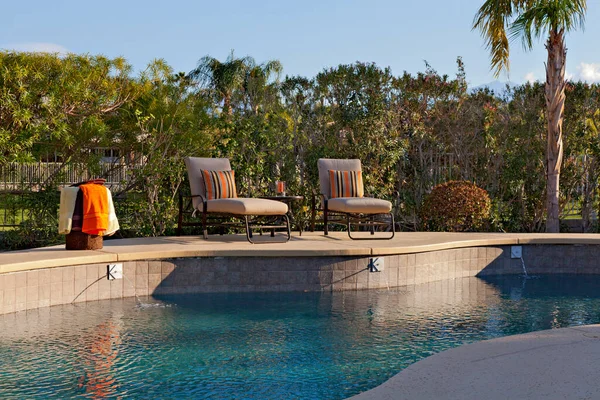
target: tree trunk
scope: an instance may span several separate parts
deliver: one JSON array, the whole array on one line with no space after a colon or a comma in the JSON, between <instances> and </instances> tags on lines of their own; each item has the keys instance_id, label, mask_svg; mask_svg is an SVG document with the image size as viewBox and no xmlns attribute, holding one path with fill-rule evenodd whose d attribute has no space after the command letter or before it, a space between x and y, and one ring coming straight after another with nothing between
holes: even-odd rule
<instances>
[{"instance_id":1,"label":"tree trunk","mask_svg":"<svg viewBox=\"0 0 600 400\"><path fill-rule=\"evenodd\" d=\"M547 143L547 196L546 209L547 213L546 232L553 233L559 233L559 183L563 154L562 126L565 100L565 77L566 49L564 41L564 30L551 30L546 46L548 53L548 60L546 66L546 73L545 96L547 111L548 126Z\"/></svg>"},{"instance_id":2,"label":"tree trunk","mask_svg":"<svg viewBox=\"0 0 600 400\"><path fill-rule=\"evenodd\" d=\"M228 93L224 95L224 96L223 112L228 116L234 115L233 114L233 110L231 106L231 94Z\"/></svg>"}]
</instances>

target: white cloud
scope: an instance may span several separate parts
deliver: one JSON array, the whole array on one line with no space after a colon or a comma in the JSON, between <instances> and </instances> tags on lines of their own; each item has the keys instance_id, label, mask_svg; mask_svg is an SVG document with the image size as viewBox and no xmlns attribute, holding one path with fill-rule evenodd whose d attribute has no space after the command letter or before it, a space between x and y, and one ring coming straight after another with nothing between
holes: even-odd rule
<instances>
[{"instance_id":1,"label":"white cloud","mask_svg":"<svg viewBox=\"0 0 600 400\"><path fill-rule=\"evenodd\" d=\"M533 83L537 80L534 73L532 72L528 72L525 76L524 78L527 82L532 83Z\"/></svg>"},{"instance_id":2,"label":"white cloud","mask_svg":"<svg viewBox=\"0 0 600 400\"><path fill-rule=\"evenodd\" d=\"M15 44L1 45L0 48L7 50L30 52L58 53L62 55L69 53L68 49L63 46L57 44L51 43L41 43L43 42L36 43L32 42L30 43L23 43Z\"/></svg>"},{"instance_id":3,"label":"white cloud","mask_svg":"<svg viewBox=\"0 0 600 400\"><path fill-rule=\"evenodd\" d=\"M600 82L600 63L589 63L581 62L577 68L578 72L577 76L579 79L590 83L595 82Z\"/></svg>"},{"instance_id":4,"label":"white cloud","mask_svg":"<svg viewBox=\"0 0 600 400\"><path fill-rule=\"evenodd\" d=\"M600 63L588 63L582 62L576 67L576 71L574 72L566 70L565 73L565 79L568 81L584 81L589 83L600 82ZM545 73L543 73L541 78L537 76L535 72L531 71L531 72L526 73L523 79L527 82L532 83L536 81L540 81L545 82Z\"/></svg>"}]
</instances>

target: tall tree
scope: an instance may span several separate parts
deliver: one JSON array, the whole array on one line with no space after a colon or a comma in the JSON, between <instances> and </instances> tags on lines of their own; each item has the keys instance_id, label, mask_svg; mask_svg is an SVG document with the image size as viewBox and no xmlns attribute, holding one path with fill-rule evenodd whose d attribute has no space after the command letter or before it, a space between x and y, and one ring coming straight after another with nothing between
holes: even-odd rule
<instances>
[{"instance_id":1,"label":"tall tree","mask_svg":"<svg viewBox=\"0 0 600 400\"><path fill-rule=\"evenodd\" d=\"M78 55L72 54L60 57L56 54L9 52L1 51L0 59L0 163L15 161L33 161L46 152L57 152L66 160L79 161L85 156L80 149L102 146L108 137L106 119L117 112L126 103L137 96L136 88L129 76L132 67L122 58L109 59L103 56ZM40 154L36 154L36 147L41 147Z\"/></svg>"},{"instance_id":2,"label":"tall tree","mask_svg":"<svg viewBox=\"0 0 600 400\"><path fill-rule=\"evenodd\" d=\"M509 70L509 39L521 38L525 49L530 50L533 46L533 38L547 37L546 45L547 53L545 94L547 121L548 119L547 136L546 173L547 187L546 209L547 213L546 232L559 232L559 181L563 156L563 118L565 99L565 75L566 57L565 34L577 28L583 28L586 9L586 0L486 0L475 16L473 28L479 29L491 54L491 63L497 77L503 69Z\"/></svg>"},{"instance_id":3,"label":"tall tree","mask_svg":"<svg viewBox=\"0 0 600 400\"><path fill-rule=\"evenodd\" d=\"M275 103L278 95L277 88L279 81L279 77L283 69L282 64L277 60L273 60L260 64L256 64L251 59L248 68L244 84L244 91L246 92L250 106L255 114L258 114L259 104L269 98ZM271 78L275 78L275 82L270 84Z\"/></svg>"},{"instance_id":4,"label":"tall tree","mask_svg":"<svg viewBox=\"0 0 600 400\"><path fill-rule=\"evenodd\" d=\"M231 103L233 92L237 89L243 88L249 69L256 64L251 57L235 58L233 50L224 62L207 55L200 59L196 68L189 73L189 77L193 80L213 90L218 102L223 101L223 112L231 116L233 111L231 107Z\"/></svg>"}]
</instances>

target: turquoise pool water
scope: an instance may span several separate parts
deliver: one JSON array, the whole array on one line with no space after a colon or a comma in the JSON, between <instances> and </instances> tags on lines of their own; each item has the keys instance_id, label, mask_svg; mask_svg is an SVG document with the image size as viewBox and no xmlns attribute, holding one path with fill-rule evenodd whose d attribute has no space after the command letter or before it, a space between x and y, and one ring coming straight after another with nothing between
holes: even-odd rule
<instances>
[{"instance_id":1,"label":"turquoise pool water","mask_svg":"<svg viewBox=\"0 0 600 400\"><path fill-rule=\"evenodd\" d=\"M141 299L148 305L140 306L133 299L106 301L56 307L0 316L0 398L137 398L292 399L342 399L378 385L410 364L437 352L466 343L508 335L581 324L600 323L600 278L593 276L554 276L524 281L521 277L487 279L467 278L390 290L334 293L269 293L184 295Z\"/></svg>"}]
</instances>

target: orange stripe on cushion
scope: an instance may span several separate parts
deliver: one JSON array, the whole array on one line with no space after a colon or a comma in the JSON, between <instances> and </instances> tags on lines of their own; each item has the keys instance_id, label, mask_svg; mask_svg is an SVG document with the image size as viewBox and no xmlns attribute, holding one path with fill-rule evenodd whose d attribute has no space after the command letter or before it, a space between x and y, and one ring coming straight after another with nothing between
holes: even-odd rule
<instances>
[{"instance_id":1,"label":"orange stripe on cushion","mask_svg":"<svg viewBox=\"0 0 600 400\"><path fill-rule=\"evenodd\" d=\"M344 179L343 184L343 189L344 197L351 197L352 188L350 182L350 171L343 171L343 175Z\"/></svg>"},{"instance_id":2,"label":"orange stripe on cushion","mask_svg":"<svg viewBox=\"0 0 600 400\"><path fill-rule=\"evenodd\" d=\"M337 195L337 187L336 182L337 176L336 171L332 170L329 170L329 174L330 192L330 198L340 197L338 196Z\"/></svg>"},{"instance_id":3,"label":"orange stripe on cushion","mask_svg":"<svg viewBox=\"0 0 600 400\"><path fill-rule=\"evenodd\" d=\"M357 196L358 197L364 197L364 188L362 176L362 171L357 171L356 176Z\"/></svg>"}]
</instances>

